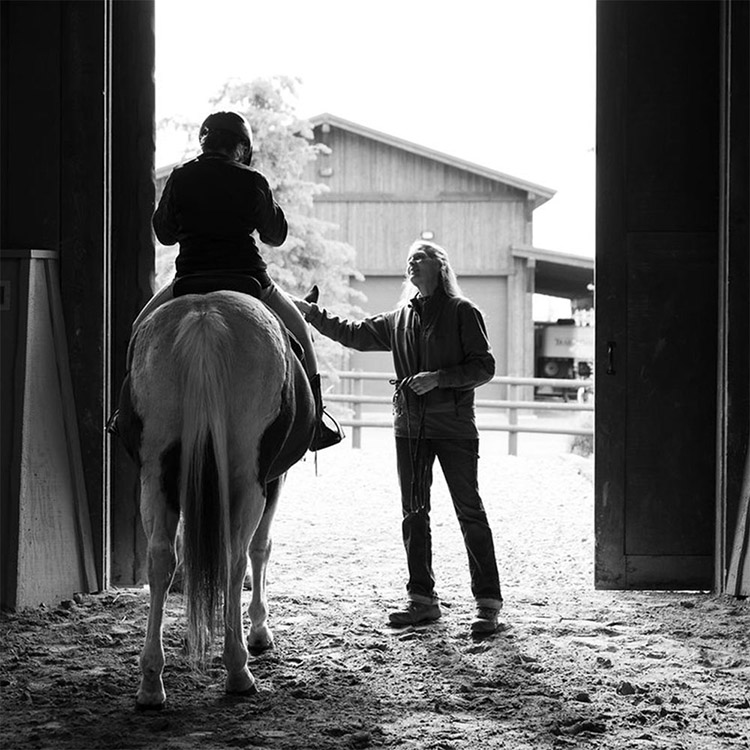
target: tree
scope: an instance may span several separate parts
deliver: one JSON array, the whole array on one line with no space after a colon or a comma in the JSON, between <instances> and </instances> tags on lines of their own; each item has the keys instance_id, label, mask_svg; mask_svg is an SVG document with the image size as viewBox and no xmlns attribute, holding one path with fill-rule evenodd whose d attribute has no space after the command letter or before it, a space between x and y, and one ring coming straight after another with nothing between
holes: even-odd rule
<instances>
[{"instance_id":1,"label":"tree","mask_svg":"<svg viewBox=\"0 0 750 750\"><path fill-rule=\"evenodd\" d=\"M311 123L295 114L299 81L291 77L257 78L249 82L229 81L211 102L212 111L231 110L242 113L251 125L254 141L252 167L262 172L268 180L277 201L285 211L289 225L289 235L282 247L274 248L258 242L270 275L281 288L294 296L302 296L315 284L319 285L326 308L344 317L361 317L362 311L359 305L366 297L350 286L350 279L364 279L356 267L356 254L353 246L328 236L338 227L313 217L313 198L329 188L304 178L307 167L328 147L314 143ZM316 347L323 368L343 369L347 360L343 348L327 339L316 339ZM168 119L159 125L185 130L190 137L189 153L199 152L197 136L200 123ZM158 274L171 273L177 248L162 248L157 259Z\"/></svg>"}]
</instances>

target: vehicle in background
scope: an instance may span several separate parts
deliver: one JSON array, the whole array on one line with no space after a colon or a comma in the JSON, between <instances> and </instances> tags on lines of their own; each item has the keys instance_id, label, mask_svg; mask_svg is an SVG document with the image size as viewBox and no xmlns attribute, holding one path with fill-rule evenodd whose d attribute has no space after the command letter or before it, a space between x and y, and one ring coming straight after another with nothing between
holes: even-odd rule
<instances>
[{"instance_id":1,"label":"vehicle in background","mask_svg":"<svg viewBox=\"0 0 750 750\"><path fill-rule=\"evenodd\" d=\"M594 326L578 326L573 319L558 319L556 323L535 323L535 377L555 379L586 380L593 377L594 344ZM580 384L572 383L570 387L552 386L536 386L535 391L535 398L539 400L557 398L566 400L579 398Z\"/></svg>"}]
</instances>

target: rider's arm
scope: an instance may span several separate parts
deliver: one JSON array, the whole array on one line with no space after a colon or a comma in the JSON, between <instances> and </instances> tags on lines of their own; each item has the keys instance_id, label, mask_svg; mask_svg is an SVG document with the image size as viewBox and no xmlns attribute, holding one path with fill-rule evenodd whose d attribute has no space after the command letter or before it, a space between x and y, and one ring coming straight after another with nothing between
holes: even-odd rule
<instances>
[{"instance_id":1,"label":"rider's arm","mask_svg":"<svg viewBox=\"0 0 750 750\"><path fill-rule=\"evenodd\" d=\"M288 225L283 210L276 202L266 179L260 173L256 173L258 177L255 189L256 210L255 215L256 228L262 241L269 246L279 246L285 241L288 233Z\"/></svg>"},{"instance_id":2,"label":"rider's arm","mask_svg":"<svg viewBox=\"0 0 750 750\"><path fill-rule=\"evenodd\" d=\"M157 208L152 221L154 230L157 238L163 245L172 245L178 242L178 226L172 206L172 191L173 179L171 174L166 183Z\"/></svg>"}]
</instances>

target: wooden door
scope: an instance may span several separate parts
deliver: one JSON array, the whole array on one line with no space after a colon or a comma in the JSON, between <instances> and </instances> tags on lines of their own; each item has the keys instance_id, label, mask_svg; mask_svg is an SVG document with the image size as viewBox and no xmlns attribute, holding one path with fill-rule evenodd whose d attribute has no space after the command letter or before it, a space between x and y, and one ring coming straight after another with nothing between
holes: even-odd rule
<instances>
[{"instance_id":1,"label":"wooden door","mask_svg":"<svg viewBox=\"0 0 750 750\"><path fill-rule=\"evenodd\" d=\"M648 589L710 588L713 580L718 329L718 258L720 94L720 2L640 2L608 0L598 4L596 359L596 587L616 589Z\"/></svg>"}]
</instances>

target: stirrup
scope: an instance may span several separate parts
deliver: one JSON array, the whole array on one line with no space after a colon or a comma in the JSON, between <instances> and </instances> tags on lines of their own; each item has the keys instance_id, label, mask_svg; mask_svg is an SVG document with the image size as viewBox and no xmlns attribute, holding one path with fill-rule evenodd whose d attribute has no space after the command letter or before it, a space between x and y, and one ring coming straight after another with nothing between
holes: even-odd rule
<instances>
[{"instance_id":1,"label":"stirrup","mask_svg":"<svg viewBox=\"0 0 750 750\"><path fill-rule=\"evenodd\" d=\"M309 450L315 452L340 443L345 437L343 430L336 420L324 409L320 419L316 425L312 441Z\"/></svg>"}]
</instances>

